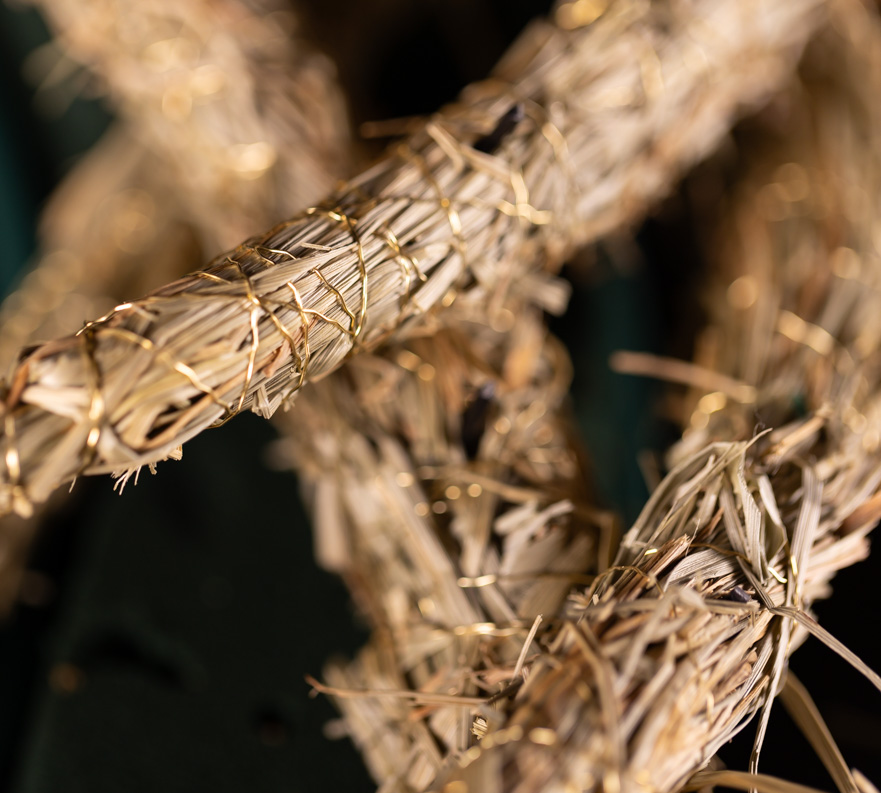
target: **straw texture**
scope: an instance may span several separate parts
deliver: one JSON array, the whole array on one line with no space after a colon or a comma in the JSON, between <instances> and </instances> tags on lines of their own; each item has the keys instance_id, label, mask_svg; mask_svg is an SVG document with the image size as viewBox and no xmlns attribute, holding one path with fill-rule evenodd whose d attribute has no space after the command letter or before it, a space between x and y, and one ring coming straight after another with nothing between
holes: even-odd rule
<instances>
[{"instance_id":1,"label":"straw texture","mask_svg":"<svg viewBox=\"0 0 881 793\"><path fill-rule=\"evenodd\" d=\"M303 392L295 410L281 417L285 454L297 468L313 513L319 562L341 573L374 628L374 638L352 666L336 665L326 673L333 686L372 691L367 697L338 700L352 733L376 779L391 789L422 790L433 781L454 747L467 747L473 739L471 705L494 695L536 657L528 637L538 614L556 615L573 583L589 581L598 556L608 556L615 530L613 518L588 506L585 473L566 405L570 369L567 353L544 327L538 301L507 301L493 328L479 302L460 301L443 314L443 324L377 355L358 356L341 372ZM531 294L556 297L543 307L559 310L567 292L551 280L536 281ZM380 690L398 691L397 696L382 697Z\"/></svg>"},{"instance_id":2,"label":"straw texture","mask_svg":"<svg viewBox=\"0 0 881 793\"><path fill-rule=\"evenodd\" d=\"M525 685L472 711L491 727L478 743L451 750L452 764L429 787L447 790L676 790L754 715L760 715L751 767L756 771L772 698L783 686L788 655L811 633L862 671L881 690L881 679L825 632L810 615L811 602L828 594L831 574L867 554L866 535L879 518L879 408L876 249L872 232L879 193L875 157L866 155L879 129L872 82L855 76L876 73L879 21L862 6L847 3L837 9L838 32L822 39L811 56L806 81L787 98L794 104L784 142L770 158L760 158L751 177L741 186L715 252L723 252L710 286L715 317L698 349L713 352L713 367L691 369L695 393L684 439L671 454L676 463L623 540L615 564L588 589L571 593L566 618L538 633L536 651ZM841 790L858 790L856 778L833 751L824 757ZM721 391L702 388L696 372L715 380ZM757 421L771 429L755 435ZM409 789L398 780L387 789Z\"/></svg>"},{"instance_id":3,"label":"straw texture","mask_svg":"<svg viewBox=\"0 0 881 793\"><path fill-rule=\"evenodd\" d=\"M200 252L197 233L187 221L185 206L162 159L139 143L126 126L118 123L90 150L54 192L40 218L40 256L12 294L0 306L0 360L6 372L24 346L77 332L86 317L101 316L120 302L122 296L143 294L160 284L182 275Z\"/></svg>"},{"instance_id":4,"label":"straw texture","mask_svg":"<svg viewBox=\"0 0 881 793\"><path fill-rule=\"evenodd\" d=\"M21 347L78 331L86 318L100 316L119 303L184 275L203 254L225 249L321 197L350 169L351 143L343 98L331 65L304 38L293 15L271 3L227 2L154 2L143 4L50 2L39 5L58 36L32 57L32 71L40 73L39 97L50 107L58 106L78 76L96 80L120 117L101 142L80 161L56 192L41 218L41 258L17 291L0 307L0 360L7 366ZM79 63L89 68L89 75L75 71Z\"/></svg>"},{"instance_id":5,"label":"straw texture","mask_svg":"<svg viewBox=\"0 0 881 793\"><path fill-rule=\"evenodd\" d=\"M120 117L98 144L81 159L52 196L40 222L41 257L0 309L0 361L5 371L23 346L78 331L85 318L103 315L123 300L184 275L207 252L232 244L249 230L263 228L321 196L349 166L351 149L344 103L331 66L303 37L292 14L271 4L192 2L45 4L58 36L31 59L41 73L39 99L52 108L86 75L74 71L76 58L105 78L104 89ZM12 604L38 522L38 514L28 522L11 516L0 520L0 613Z\"/></svg>"},{"instance_id":6,"label":"straw texture","mask_svg":"<svg viewBox=\"0 0 881 793\"><path fill-rule=\"evenodd\" d=\"M621 370L652 371L691 386L678 400L685 437L670 454L673 467L621 544L614 566L603 565L609 524L581 501L571 453L553 443L553 426L566 419L559 394L568 367L524 303L510 304L514 321L502 344L478 309L462 299L443 314L430 336L354 360L343 373L302 394L289 455L309 485L321 560L344 575L375 628L372 642L353 663L330 666L319 689L336 696L346 724L383 791L678 790L748 721L759 715L752 771L756 770L773 697L785 685L788 656L811 633L881 686L881 679L813 621L811 603L829 594L832 575L868 554L866 535L879 518L879 406L875 205L879 197L876 162L865 154L881 126L871 99L875 86L856 75L875 73L879 21L858 4L835 6L836 30L813 45L801 81L777 102L789 111L784 128L777 124L736 190L713 246L706 290L712 321L701 337L694 366L622 353L614 362ZM857 791L857 779L834 748L822 755L841 791ZM575 586L561 610L562 583L599 573L590 588ZM464 433L477 404L484 413L476 441ZM773 781L745 776L738 783L773 789Z\"/></svg>"},{"instance_id":7,"label":"straw texture","mask_svg":"<svg viewBox=\"0 0 881 793\"><path fill-rule=\"evenodd\" d=\"M712 252L706 293L710 319L691 365L622 353L613 363L623 371L652 372L690 387L675 400L685 435L670 454L671 470L609 563L616 537L613 519L589 506L584 462L567 415L568 357L542 324L541 312L562 312L568 292L552 271L573 247L632 220L689 163L720 141L737 107L769 96L822 16L816 3L688 3L669 8L581 2L560 5L554 19L527 32L491 81L467 90L461 101L327 201L217 260L209 269L119 308L75 337L38 348L13 371L5 393L3 506L24 513L60 482L78 474L129 468L159 459L207 425L247 408L269 415L296 396L296 408L282 416L284 459L299 470L314 512L320 560L343 574L374 628L371 643L354 662L334 664L318 687L335 697L382 791L670 791L718 782L784 791L775 781L731 773L693 776L750 717L759 715L754 771L773 696L784 686L788 655L812 632L881 685L880 680L813 621L810 609L836 571L866 556L868 532L880 515L877 243L878 166L873 150L881 125L875 107L881 38L876 17L854 2L830 3L835 29L813 44L800 81L777 104L790 110L738 186ZM870 789L832 750L823 754L841 791ZM137 95L137 83L119 85L120 96Z\"/></svg>"},{"instance_id":8,"label":"straw texture","mask_svg":"<svg viewBox=\"0 0 881 793\"><path fill-rule=\"evenodd\" d=\"M44 93L51 90L60 77L83 65L127 125L129 132L149 151L158 153L186 204L184 213L195 220L207 252L211 255L321 199L334 181L349 170L350 142L343 96L336 83L334 66L306 40L297 19L286 4L272 0L243 1L118 3L105 0L34 0L57 35L34 60L42 65Z\"/></svg>"},{"instance_id":9,"label":"straw texture","mask_svg":"<svg viewBox=\"0 0 881 793\"><path fill-rule=\"evenodd\" d=\"M78 475L133 468L172 455L187 438L245 408L270 415L306 382L334 370L353 350L370 349L395 330L468 289L486 290L504 282L517 292L517 261L552 266L574 247L631 218L649 200L664 192L674 174L715 145L742 104L759 101L783 78L820 15L819 3L688 3L678 12L616 2L598 16L585 15L586 3L564 4L557 11L558 24L538 23L523 36L489 82L467 89L460 105L451 108L323 204L245 244L204 271L120 307L73 338L50 343L31 353L8 378L3 420L4 469L0 508L25 513L59 484Z\"/></svg>"}]
</instances>

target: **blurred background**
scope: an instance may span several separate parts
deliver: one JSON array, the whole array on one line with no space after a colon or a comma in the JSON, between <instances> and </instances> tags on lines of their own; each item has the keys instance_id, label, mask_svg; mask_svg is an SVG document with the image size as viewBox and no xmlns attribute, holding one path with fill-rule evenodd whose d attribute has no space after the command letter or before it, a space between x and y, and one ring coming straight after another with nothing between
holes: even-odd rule
<instances>
[{"instance_id":1,"label":"blurred background","mask_svg":"<svg viewBox=\"0 0 881 793\"><path fill-rule=\"evenodd\" d=\"M324 698L311 698L303 675L320 676L323 663L334 654L351 655L367 636L343 586L313 562L310 531L292 474L272 468L273 430L268 423L248 414L187 444L182 463L166 462L118 496L109 478L81 480L44 521L9 610L0 623L0 789L20 793L239 791L266 793L375 789L348 741L328 739L323 727L335 714ZM690 359L693 333L700 325L701 248L708 209L693 200L705 171L736 171L738 143L755 133L749 119L736 130L726 149L691 175L642 227L584 253L593 266L569 268L575 292L569 314L554 324L574 356L573 404L592 460L599 498L631 522L648 494L636 459L659 454L678 434L660 411L660 385L609 373L607 356L616 349L643 350ZM396 0L311 2L298 8L306 36L336 63L355 131L366 122L425 114L455 97L462 85L484 76L524 25L551 5L533 0L433 0L416 4ZM14 289L37 254L37 226L41 210L55 186L111 125L112 113L85 76L47 92L36 54L50 41L48 29L34 8L0 5L0 239L0 293ZM881 695L831 652L812 641L797 652L791 665L814 696L849 764L881 783ZM877 557L838 576L833 601L816 606L822 624L877 670L881 665L877 627L879 564ZM826 789L833 785L780 706L776 708L762 756L762 771ZM753 734L750 728L722 754L730 767L746 768ZM220 251L200 239L189 269L195 269ZM383 141L360 140L361 156L379 151Z\"/></svg>"}]
</instances>

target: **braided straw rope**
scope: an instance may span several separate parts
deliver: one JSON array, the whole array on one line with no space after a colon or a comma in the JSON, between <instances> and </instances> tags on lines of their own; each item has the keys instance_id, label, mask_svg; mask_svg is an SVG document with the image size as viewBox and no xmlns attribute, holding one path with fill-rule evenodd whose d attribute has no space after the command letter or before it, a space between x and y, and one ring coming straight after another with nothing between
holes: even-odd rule
<instances>
[{"instance_id":1,"label":"braided straw rope","mask_svg":"<svg viewBox=\"0 0 881 793\"><path fill-rule=\"evenodd\" d=\"M695 2L676 11L615 2L597 18L585 12L596 5L581 2L559 6L557 22L534 25L513 48L492 80L466 90L461 101L321 205L244 244L203 271L114 310L73 337L45 344L25 357L8 379L2 419L3 473L0 510L26 513L61 483L79 475L131 468L175 454L181 443L245 408L268 416L306 382L331 372L354 350L369 349L411 319L454 299L457 292L506 282L513 260L556 262L575 246L621 223L667 187L672 176L714 145L741 104L758 101L780 82L821 14L818 2Z\"/></svg>"}]
</instances>

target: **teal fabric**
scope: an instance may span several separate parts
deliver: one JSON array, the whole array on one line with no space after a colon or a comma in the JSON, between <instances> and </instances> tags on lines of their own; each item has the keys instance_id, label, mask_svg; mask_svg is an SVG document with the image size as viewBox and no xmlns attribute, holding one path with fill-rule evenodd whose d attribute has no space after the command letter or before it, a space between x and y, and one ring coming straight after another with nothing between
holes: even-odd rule
<instances>
[{"instance_id":1,"label":"teal fabric","mask_svg":"<svg viewBox=\"0 0 881 793\"><path fill-rule=\"evenodd\" d=\"M26 187L27 183L19 161L15 160L12 153L16 149L9 123L11 117L3 113L0 117L0 239L4 239L4 250L0 260L0 296L5 293L19 270L20 264L30 256L33 248L32 218L34 213L35 198ZM9 106L9 98L4 90L0 90L0 106Z\"/></svg>"}]
</instances>

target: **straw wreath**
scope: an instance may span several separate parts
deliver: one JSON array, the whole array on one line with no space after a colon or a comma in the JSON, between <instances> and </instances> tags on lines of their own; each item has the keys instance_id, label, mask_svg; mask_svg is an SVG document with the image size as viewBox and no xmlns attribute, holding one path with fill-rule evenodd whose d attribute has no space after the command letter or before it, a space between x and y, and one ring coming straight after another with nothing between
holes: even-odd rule
<instances>
[{"instance_id":1,"label":"straw wreath","mask_svg":"<svg viewBox=\"0 0 881 793\"><path fill-rule=\"evenodd\" d=\"M871 785L849 769L821 725L807 717L811 700L795 681L785 682L787 657L810 632L880 685L881 679L812 620L810 604L828 594L831 575L867 555L866 535L879 518L881 407L877 357L879 346L877 256L873 228L879 194L879 171L870 144L881 127L874 103L876 70L881 28L862 6L848 3L835 19L842 32L822 39L809 62L810 105L803 85L791 91L791 120L778 151L760 158L740 188L716 251L722 251L709 286L713 316L699 349L713 353L694 367L625 354L614 361L621 370L654 370L694 386L682 419L687 432L671 458L677 462L624 539L616 561L587 588L574 588L565 615L533 621L540 607L524 608L509 567L525 549L533 584L555 569L576 572L579 556L562 540L573 527L550 488L517 490L532 475L512 463L541 446L532 438L509 457L408 468L426 446L446 460L440 430L425 444L405 406L384 401L380 366L368 367L376 380L360 424L367 446L347 430L342 447L328 442L322 425L312 439L333 460L315 486L336 474L341 492L349 486L386 510L346 508L346 499L315 497L318 530L355 544L358 562L349 572L362 585L373 574L382 609L368 612L379 623L373 642L355 663L328 671L333 693L383 790L674 790L716 783L778 791L779 783L756 775L694 774L754 715L761 714L751 768L756 769L773 696L786 685L786 700L808 731L840 791L872 790ZM483 462L506 472L492 485L509 503L489 526L470 516L478 509L443 487L465 467L473 478ZM469 545L482 542L484 566L461 576ZM384 483L397 470L423 472L407 479L408 491ZM477 609L482 620L464 624L457 602ZM486 450L495 450L497 427L487 423ZM560 544L547 556L538 548L553 537ZM407 439L408 457L395 454L399 437ZM430 562L423 561L429 537L436 544ZM486 617L508 606L507 620ZM435 399L451 392L438 381ZM755 435L756 420L771 428Z\"/></svg>"},{"instance_id":2,"label":"straw wreath","mask_svg":"<svg viewBox=\"0 0 881 793\"><path fill-rule=\"evenodd\" d=\"M296 463L310 483L323 560L342 571L376 626L375 639L353 666L328 673L349 724L386 791L443 787L449 791L679 788L780 686L788 653L810 630L848 654L810 620L810 601L826 593L829 576L865 554L881 474L870 453L877 443L877 380L869 355L877 348L873 292L860 258L871 256L866 212L877 194L860 145L878 127L846 116L848 149L828 142L798 151L801 167L746 188L733 213L738 233L726 236L729 268L716 288L720 310L707 336L718 356L696 368L619 358L621 369L643 370L654 367L697 386L684 414L691 431L674 455L679 462L628 533L614 567L606 569L609 519L585 507L579 462L563 406L569 364L542 327L539 309L560 311L566 290L546 272L573 245L631 217L694 153L687 144L713 142L738 102L764 94L771 83L716 97L712 126L678 116L675 139L666 113L702 107L693 82L668 109L676 26L669 42L652 41L665 91L613 109L618 119L657 123L633 150L611 133L582 161L578 125L597 120L596 95L476 88L480 100L437 121L331 202L275 234L285 246L269 249L273 234L238 250L207 272L161 291L31 358L9 383L5 459L18 509L34 490L30 471L48 467L23 451L28 432L49 448L42 424L26 414L28 388L46 403L46 388L28 378L41 366L53 387L61 377L69 424L91 410L66 452L96 470L110 466L106 440L134 426L135 393L119 394L126 373L109 364L136 354L162 364L146 378L151 398L176 376L188 405L146 409L154 424L140 431L147 442L174 428L179 439L199 423L191 415L213 407L217 418L247 406L271 412L275 395L297 390L309 374L326 372L349 351L387 342L381 355L359 355L341 373L303 391L289 416ZM572 33L622 70L613 57L619 38L654 30L627 5ZM238 335L221 351L221 336L202 338L213 358L181 359L174 325L196 337L208 323L208 304ZM838 212L831 174L851 173L864 209ZM873 22L852 10L848 32L861 57L869 58ZM789 240L816 240L816 292ZM825 753L841 790L856 790L858 781L827 746ZM598 153L633 152L652 139L651 156L599 166ZM795 47L809 32L809 25L780 29L774 46ZM210 363L235 369L239 379L222 392ZM571 27L586 3L562 6L557 18ZM536 144L548 147L544 173L526 156ZM565 614L559 603L587 571L602 574L573 591ZM753 410L775 430L752 438ZM427 205L422 230L399 232ZM652 61L633 84L648 93ZM763 260L754 240L774 239ZM542 178L567 185L561 198ZM129 444L136 463L152 456ZM752 776L748 783L770 790L771 782ZM181 309L187 301L198 307L188 320Z\"/></svg>"},{"instance_id":3,"label":"straw wreath","mask_svg":"<svg viewBox=\"0 0 881 793\"><path fill-rule=\"evenodd\" d=\"M235 249L205 270L121 306L72 337L47 344L28 354L8 378L3 410L3 474L0 510L26 513L61 483L82 474L130 469L174 455L186 439L246 408L269 416L304 384L334 370L351 352L371 348L412 319L455 299L457 292L507 283L514 292L524 284L512 279L517 261L552 265L574 247L619 224L668 187L671 176L713 146L743 103L757 101L782 79L821 14L818 2L804 0L787 4L694 2L677 14L630 3L614 3L607 9L585 2L561 4L554 23L533 25L513 48L490 81L467 89L461 101L322 204Z\"/></svg>"}]
</instances>

